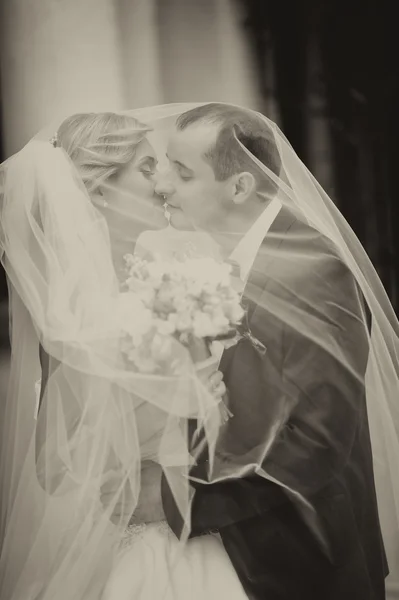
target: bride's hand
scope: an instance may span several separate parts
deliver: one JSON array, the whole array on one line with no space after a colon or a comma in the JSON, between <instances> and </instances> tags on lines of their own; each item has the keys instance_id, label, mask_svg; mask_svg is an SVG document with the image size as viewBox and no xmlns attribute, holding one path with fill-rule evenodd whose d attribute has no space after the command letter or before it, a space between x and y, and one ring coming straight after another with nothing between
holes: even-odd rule
<instances>
[{"instance_id":1,"label":"bride's hand","mask_svg":"<svg viewBox=\"0 0 399 600\"><path fill-rule=\"evenodd\" d=\"M210 375L207 381L207 387L209 391L214 397L218 399L218 398L222 399L226 394L227 390L225 385L223 381L223 373L220 371L216 371Z\"/></svg>"}]
</instances>

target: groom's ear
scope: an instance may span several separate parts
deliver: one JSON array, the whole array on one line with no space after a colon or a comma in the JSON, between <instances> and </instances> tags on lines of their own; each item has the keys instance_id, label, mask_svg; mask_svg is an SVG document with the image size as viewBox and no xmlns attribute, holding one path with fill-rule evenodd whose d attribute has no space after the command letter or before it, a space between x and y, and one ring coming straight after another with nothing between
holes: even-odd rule
<instances>
[{"instance_id":1,"label":"groom's ear","mask_svg":"<svg viewBox=\"0 0 399 600\"><path fill-rule=\"evenodd\" d=\"M242 204L247 201L256 190L256 182L254 177L251 173L247 172L243 172L234 176L233 185L233 202L237 205Z\"/></svg>"}]
</instances>

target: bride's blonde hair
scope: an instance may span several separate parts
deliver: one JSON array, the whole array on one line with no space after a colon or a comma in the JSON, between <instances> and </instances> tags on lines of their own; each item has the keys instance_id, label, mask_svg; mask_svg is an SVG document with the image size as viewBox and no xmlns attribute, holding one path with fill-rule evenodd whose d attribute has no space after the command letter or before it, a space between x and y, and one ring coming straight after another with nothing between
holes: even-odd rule
<instances>
[{"instance_id":1,"label":"bride's blonde hair","mask_svg":"<svg viewBox=\"0 0 399 600\"><path fill-rule=\"evenodd\" d=\"M77 168L89 193L95 193L104 182L118 174L121 170L133 160L138 145L152 129L131 116L108 112L101 113L81 113L73 115L64 120L56 134L57 145L62 147L66 151Z\"/></svg>"}]
</instances>

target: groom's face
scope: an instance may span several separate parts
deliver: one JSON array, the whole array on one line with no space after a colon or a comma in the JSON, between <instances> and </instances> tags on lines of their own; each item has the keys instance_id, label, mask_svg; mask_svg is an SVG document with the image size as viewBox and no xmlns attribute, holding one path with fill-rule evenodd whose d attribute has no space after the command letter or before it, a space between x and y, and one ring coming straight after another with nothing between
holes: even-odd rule
<instances>
[{"instance_id":1,"label":"groom's face","mask_svg":"<svg viewBox=\"0 0 399 600\"><path fill-rule=\"evenodd\" d=\"M220 231L223 227L223 220L232 203L232 186L230 181L217 181L212 167L205 154L216 141L217 130L216 126L192 125L181 131L175 131L171 137L168 145L167 154L169 165L167 172L159 176L156 188L156 193L165 195L169 206L168 210L171 216L171 224L178 229L189 229L196 228L208 231Z\"/></svg>"}]
</instances>

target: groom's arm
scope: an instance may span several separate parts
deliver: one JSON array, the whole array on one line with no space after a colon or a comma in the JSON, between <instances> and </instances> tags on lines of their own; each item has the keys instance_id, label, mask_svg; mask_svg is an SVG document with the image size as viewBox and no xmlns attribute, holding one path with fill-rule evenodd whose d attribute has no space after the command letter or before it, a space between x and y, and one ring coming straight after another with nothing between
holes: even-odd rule
<instances>
[{"instance_id":1,"label":"groom's arm","mask_svg":"<svg viewBox=\"0 0 399 600\"><path fill-rule=\"evenodd\" d=\"M337 259L331 256L298 283L301 289L289 299L293 311L308 310L309 314L303 325L308 328L317 321L317 343L311 331L305 331L280 323L277 315L266 314L268 305L288 301L277 288L265 291L262 305L255 310L251 323L252 332L269 348L262 361L246 341L235 348L228 375L233 416L217 449L216 470L238 472L237 467L258 464L258 469L253 468L241 478L209 485L201 468L193 475L203 480L203 484L193 483L196 488L193 509L193 534L224 526L266 511L288 499L282 488L262 477L262 470L306 497L312 496L338 476L346 464L360 419L365 418L364 379L368 356L368 335L357 285L350 271ZM267 455L262 454L267 439L272 436L271 424L282 418L281 429ZM164 502L165 513L171 512ZM319 343L326 340L325 348Z\"/></svg>"}]
</instances>

